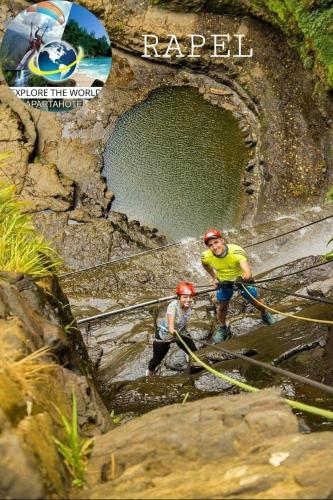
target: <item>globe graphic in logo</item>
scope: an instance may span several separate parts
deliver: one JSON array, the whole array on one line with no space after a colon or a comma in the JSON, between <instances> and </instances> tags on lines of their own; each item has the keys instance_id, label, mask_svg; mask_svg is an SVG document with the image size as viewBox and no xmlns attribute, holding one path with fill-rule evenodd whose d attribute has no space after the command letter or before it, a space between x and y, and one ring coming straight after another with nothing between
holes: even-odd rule
<instances>
[{"instance_id":1,"label":"globe graphic in logo","mask_svg":"<svg viewBox=\"0 0 333 500\"><path fill-rule=\"evenodd\" d=\"M51 71L59 71L54 74L46 74L42 76L48 80L60 82L69 78L75 70L76 68L77 55L74 49L67 43L63 41L53 41L44 45L40 50L37 61L39 69L46 72ZM75 63L69 69L68 66L73 63Z\"/></svg>"}]
</instances>

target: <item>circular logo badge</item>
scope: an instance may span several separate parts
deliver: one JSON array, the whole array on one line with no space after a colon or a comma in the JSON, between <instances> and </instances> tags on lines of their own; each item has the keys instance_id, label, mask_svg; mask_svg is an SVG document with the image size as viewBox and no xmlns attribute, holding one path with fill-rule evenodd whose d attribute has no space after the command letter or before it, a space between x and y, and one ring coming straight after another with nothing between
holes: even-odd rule
<instances>
[{"instance_id":1,"label":"circular logo badge","mask_svg":"<svg viewBox=\"0 0 333 500\"><path fill-rule=\"evenodd\" d=\"M80 107L87 101L97 96L107 79L112 67L111 42L105 29L98 19L87 9L77 4L62 0L40 1L26 8L7 26L0 49L0 64L7 83L16 96L32 107L45 111L66 111Z\"/></svg>"}]
</instances>

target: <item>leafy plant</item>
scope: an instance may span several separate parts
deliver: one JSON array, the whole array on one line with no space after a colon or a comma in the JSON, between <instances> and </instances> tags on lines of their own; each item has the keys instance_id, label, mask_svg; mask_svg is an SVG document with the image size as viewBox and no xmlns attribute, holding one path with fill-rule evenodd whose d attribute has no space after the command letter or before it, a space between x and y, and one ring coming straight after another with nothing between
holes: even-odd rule
<instances>
[{"instance_id":1,"label":"leafy plant","mask_svg":"<svg viewBox=\"0 0 333 500\"><path fill-rule=\"evenodd\" d=\"M34 227L30 216L22 213L23 203L18 201L15 197L15 187L7 185L0 181L0 268L2 271L23 272L28 274L35 278L38 278L55 273L61 262L57 253L48 242L44 240L43 236L38 234ZM0 155L0 162L9 155Z\"/></svg>"},{"instance_id":2,"label":"leafy plant","mask_svg":"<svg viewBox=\"0 0 333 500\"><path fill-rule=\"evenodd\" d=\"M330 201L333 201L333 186L331 186L331 187L327 193L326 194L326 199Z\"/></svg>"},{"instance_id":3,"label":"leafy plant","mask_svg":"<svg viewBox=\"0 0 333 500\"><path fill-rule=\"evenodd\" d=\"M77 320L73 319L72 322L64 326L64 330L66 334L71 334L71 331L74 330L75 330L79 331L77 327L72 325L74 324L72 323L76 323L74 322Z\"/></svg>"},{"instance_id":4,"label":"leafy plant","mask_svg":"<svg viewBox=\"0 0 333 500\"><path fill-rule=\"evenodd\" d=\"M325 254L325 258L328 260L333 260L333 248L331 251ZM327 246L333 241L333 237L328 241L326 246Z\"/></svg>"},{"instance_id":5,"label":"leafy plant","mask_svg":"<svg viewBox=\"0 0 333 500\"><path fill-rule=\"evenodd\" d=\"M112 423L116 425L120 425L122 420L122 416L121 414L117 415L116 414L114 410L112 410L110 414L112 422Z\"/></svg>"},{"instance_id":6,"label":"leafy plant","mask_svg":"<svg viewBox=\"0 0 333 500\"><path fill-rule=\"evenodd\" d=\"M79 436L78 427L77 402L74 391L72 394L72 416L70 421L57 406L56 409L61 419L66 435L66 442L63 442L56 438L54 440L58 448L59 453L63 456L65 464L72 477L72 482L73 486L82 487L86 483L85 477L87 462L87 458L93 445L94 438L87 439L83 439Z\"/></svg>"}]
</instances>

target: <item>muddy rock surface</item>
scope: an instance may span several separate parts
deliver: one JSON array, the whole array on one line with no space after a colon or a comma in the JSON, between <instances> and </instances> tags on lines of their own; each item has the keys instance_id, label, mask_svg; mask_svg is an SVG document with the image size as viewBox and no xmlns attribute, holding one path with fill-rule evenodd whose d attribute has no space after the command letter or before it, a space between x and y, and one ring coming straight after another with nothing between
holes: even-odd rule
<instances>
[{"instance_id":1,"label":"muddy rock surface","mask_svg":"<svg viewBox=\"0 0 333 500\"><path fill-rule=\"evenodd\" d=\"M328 498L333 488L332 471L332 432L324 432L319 435L305 435L298 432L297 419L275 391L265 390L258 394L224 397L216 397L182 405L175 405L153 411L146 415L125 424L96 440L96 447L89 464L88 490L81 495L72 494L74 498L144 498Z\"/></svg>"}]
</instances>

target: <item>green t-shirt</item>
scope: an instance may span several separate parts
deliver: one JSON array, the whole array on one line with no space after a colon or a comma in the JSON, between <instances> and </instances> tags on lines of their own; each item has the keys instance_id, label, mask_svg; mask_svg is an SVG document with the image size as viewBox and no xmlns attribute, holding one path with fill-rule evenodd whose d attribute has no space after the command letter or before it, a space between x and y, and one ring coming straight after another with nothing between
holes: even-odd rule
<instances>
[{"instance_id":1,"label":"green t-shirt","mask_svg":"<svg viewBox=\"0 0 333 500\"><path fill-rule=\"evenodd\" d=\"M247 257L246 252L240 246L233 244L227 244L227 254L223 257L219 257L215 256L213 252L209 249L203 252L201 258L202 263L208 265L215 270L218 281L230 281L234 280L237 276L243 276L244 272L240 266L240 262L247 262Z\"/></svg>"}]
</instances>

